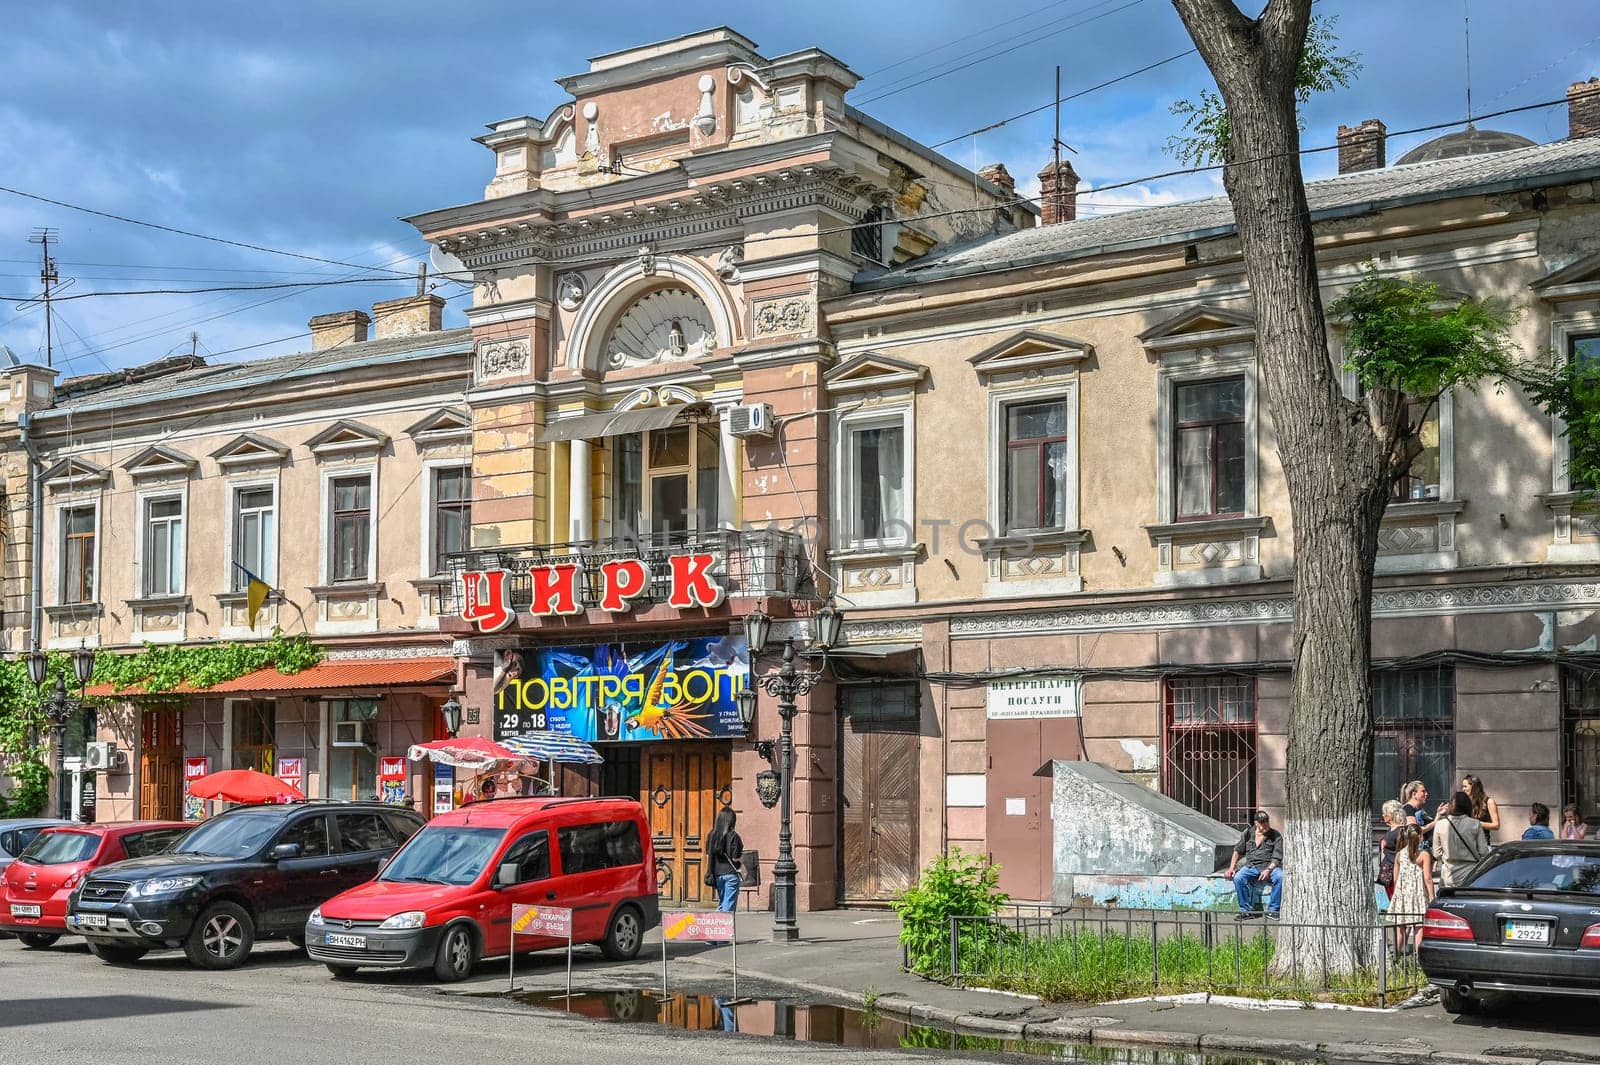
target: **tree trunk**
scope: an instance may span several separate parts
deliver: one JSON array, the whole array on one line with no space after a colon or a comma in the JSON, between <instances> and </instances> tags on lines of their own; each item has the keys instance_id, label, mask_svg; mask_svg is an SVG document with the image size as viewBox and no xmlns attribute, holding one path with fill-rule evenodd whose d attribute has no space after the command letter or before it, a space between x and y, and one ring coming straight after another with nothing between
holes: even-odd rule
<instances>
[{"instance_id":1,"label":"tree trunk","mask_svg":"<svg viewBox=\"0 0 1600 1065\"><path fill-rule=\"evenodd\" d=\"M1300 165L1295 82L1312 0L1272 0L1258 20L1247 19L1228 0L1172 0L1217 81L1229 118L1229 141L1223 178L1234 212L1257 321L1257 356L1289 495L1294 534L1293 671L1288 742L1285 921L1350 926L1350 932L1282 937L1277 967L1310 975L1343 972L1367 963L1381 939L1361 929L1374 924L1371 821L1373 743L1369 671L1371 587L1380 523L1390 489L1386 449L1361 406L1343 397L1328 351L1310 222Z\"/></svg>"}]
</instances>

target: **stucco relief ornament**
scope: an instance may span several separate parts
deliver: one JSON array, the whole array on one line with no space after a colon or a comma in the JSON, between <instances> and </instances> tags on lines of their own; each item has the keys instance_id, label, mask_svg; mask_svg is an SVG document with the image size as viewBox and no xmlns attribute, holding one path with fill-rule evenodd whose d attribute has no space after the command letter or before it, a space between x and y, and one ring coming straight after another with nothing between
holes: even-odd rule
<instances>
[{"instance_id":1,"label":"stucco relief ornament","mask_svg":"<svg viewBox=\"0 0 1600 1065\"><path fill-rule=\"evenodd\" d=\"M577 309L583 301L586 295L586 284L581 274L570 273L563 276L558 285L558 303L564 309L570 311Z\"/></svg>"},{"instance_id":2,"label":"stucco relief ornament","mask_svg":"<svg viewBox=\"0 0 1600 1065\"><path fill-rule=\"evenodd\" d=\"M584 105L583 112L587 127L585 143L585 152L597 161L600 156L600 148L599 129L597 120L598 108L596 102L590 101Z\"/></svg>"},{"instance_id":3,"label":"stucco relief ornament","mask_svg":"<svg viewBox=\"0 0 1600 1065\"><path fill-rule=\"evenodd\" d=\"M716 82L710 74L700 76L697 85L701 95L698 108L691 121L696 130L703 136L710 136L716 130L716 118L713 102L713 92Z\"/></svg>"},{"instance_id":4,"label":"stucco relief ornament","mask_svg":"<svg viewBox=\"0 0 1600 1065\"><path fill-rule=\"evenodd\" d=\"M655 277L657 270L657 263L653 245L645 244L638 249L638 260L641 272L644 277Z\"/></svg>"},{"instance_id":5,"label":"stucco relief ornament","mask_svg":"<svg viewBox=\"0 0 1600 1065\"><path fill-rule=\"evenodd\" d=\"M740 265L744 259L744 246L735 244L725 248L720 254L716 262L715 268L718 275L724 282L733 283L738 281L740 277Z\"/></svg>"}]
</instances>

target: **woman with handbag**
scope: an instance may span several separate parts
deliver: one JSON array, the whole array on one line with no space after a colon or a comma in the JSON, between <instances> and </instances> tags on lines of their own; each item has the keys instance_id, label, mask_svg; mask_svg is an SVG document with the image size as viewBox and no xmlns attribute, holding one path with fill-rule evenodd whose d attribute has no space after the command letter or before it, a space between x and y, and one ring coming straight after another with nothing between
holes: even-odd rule
<instances>
[{"instance_id":1,"label":"woman with handbag","mask_svg":"<svg viewBox=\"0 0 1600 1065\"><path fill-rule=\"evenodd\" d=\"M1434 834L1434 849L1439 862L1441 885L1448 887L1461 883L1467 872L1490 852L1490 844L1484 824L1474 813L1474 804L1470 795L1464 791L1458 791L1453 795L1450 805L1450 812L1440 823Z\"/></svg>"},{"instance_id":2,"label":"woman with handbag","mask_svg":"<svg viewBox=\"0 0 1600 1065\"><path fill-rule=\"evenodd\" d=\"M743 849L742 840L735 829L737 817L732 807L725 807L718 813L706 846L706 862L705 885L717 889L719 898L719 910L730 913L736 910L738 893L741 882L740 863Z\"/></svg>"}]
</instances>

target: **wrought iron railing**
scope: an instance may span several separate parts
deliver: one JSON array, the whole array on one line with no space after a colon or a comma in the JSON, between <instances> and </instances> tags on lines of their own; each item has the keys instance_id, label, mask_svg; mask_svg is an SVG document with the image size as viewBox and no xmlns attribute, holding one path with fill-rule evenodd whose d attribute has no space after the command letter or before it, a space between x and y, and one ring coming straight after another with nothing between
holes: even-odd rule
<instances>
[{"instance_id":1,"label":"wrought iron railing","mask_svg":"<svg viewBox=\"0 0 1600 1065\"><path fill-rule=\"evenodd\" d=\"M807 598L815 592L803 538L796 532L768 529L655 534L548 545L519 545L482 549L449 556L445 562L450 584L439 593L441 614L460 614L462 589L459 577L464 572L500 569L507 571L511 605L519 611L528 608L532 600L531 570L544 565L577 564L578 599L584 607L597 607L603 595L602 565L612 560L639 559L650 568L649 588L632 602L636 610L667 599L670 593L670 557L702 552L716 557L711 572L729 597L747 598L771 596Z\"/></svg>"}]
</instances>

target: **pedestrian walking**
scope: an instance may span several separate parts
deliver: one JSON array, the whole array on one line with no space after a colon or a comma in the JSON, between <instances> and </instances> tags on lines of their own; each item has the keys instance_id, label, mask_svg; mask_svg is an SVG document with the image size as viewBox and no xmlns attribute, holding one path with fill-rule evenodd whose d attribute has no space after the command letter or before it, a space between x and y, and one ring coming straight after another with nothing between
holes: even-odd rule
<instances>
[{"instance_id":1,"label":"pedestrian walking","mask_svg":"<svg viewBox=\"0 0 1600 1065\"><path fill-rule=\"evenodd\" d=\"M1576 804L1570 804L1563 809L1563 825L1560 837L1565 840L1578 841L1588 839L1591 830L1582 817L1580 809Z\"/></svg>"},{"instance_id":2,"label":"pedestrian walking","mask_svg":"<svg viewBox=\"0 0 1600 1065\"><path fill-rule=\"evenodd\" d=\"M1390 919L1396 930L1396 951L1402 956L1413 953L1420 942L1424 917L1433 893L1431 856L1421 845L1421 834L1416 825L1407 825L1401 830L1395 857L1395 891L1388 911Z\"/></svg>"},{"instance_id":3,"label":"pedestrian walking","mask_svg":"<svg viewBox=\"0 0 1600 1065\"><path fill-rule=\"evenodd\" d=\"M742 840L736 830L737 813L730 807L724 807L718 814L706 846L706 885L718 889L720 911L733 913L737 907L737 897L741 882L740 861L743 851Z\"/></svg>"},{"instance_id":4,"label":"pedestrian walking","mask_svg":"<svg viewBox=\"0 0 1600 1065\"><path fill-rule=\"evenodd\" d=\"M1555 834L1549 826L1549 807L1539 802L1535 802L1530 805L1529 826L1522 835L1522 840L1550 840L1555 838Z\"/></svg>"},{"instance_id":5,"label":"pedestrian walking","mask_svg":"<svg viewBox=\"0 0 1600 1065\"><path fill-rule=\"evenodd\" d=\"M1455 886L1463 881L1467 871L1490 852L1490 843L1484 823L1474 814L1474 802L1466 791L1459 791L1451 798L1450 812L1442 821L1435 833L1433 853L1437 859L1441 885L1447 887Z\"/></svg>"},{"instance_id":6,"label":"pedestrian walking","mask_svg":"<svg viewBox=\"0 0 1600 1065\"><path fill-rule=\"evenodd\" d=\"M1490 840L1493 841L1493 833L1501 827L1500 813L1496 801L1487 795L1480 777L1469 774L1463 777L1462 790L1467 793L1471 801L1471 814L1481 823Z\"/></svg>"}]
</instances>

